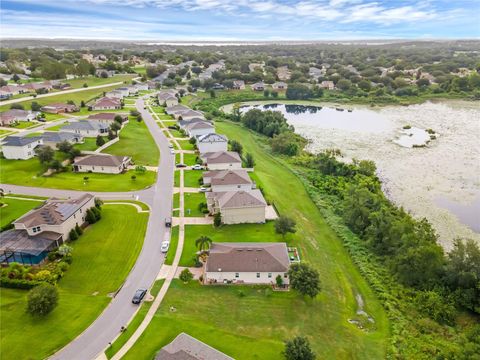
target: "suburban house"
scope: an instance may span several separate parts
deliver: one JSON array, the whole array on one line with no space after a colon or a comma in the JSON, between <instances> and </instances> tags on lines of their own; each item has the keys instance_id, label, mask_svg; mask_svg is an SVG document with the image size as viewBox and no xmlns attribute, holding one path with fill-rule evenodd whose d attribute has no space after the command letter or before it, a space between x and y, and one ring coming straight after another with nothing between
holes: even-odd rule
<instances>
[{"instance_id":1,"label":"suburban house","mask_svg":"<svg viewBox=\"0 0 480 360\"><path fill-rule=\"evenodd\" d=\"M272 84L272 88L275 90L286 90L288 86L287 83L283 82L274 82L276 83Z\"/></svg>"},{"instance_id":2,"label":"suburban house","mask_svg":"<svg viewBox=\"0 0 480 360\"><path fill-rule=\"evenodd\" d=\"M137 91L145 91L149 90L149 84L147 83L136 83L134 86L136 87Z\"/></svg>"},{"instance_id":3,"label":"suburban house","mask_svg":"<svg viewBox=\"0 0 480 360\"><path fill-rule=\"evenodd\" d=\"M192 119L186 120L178 120L177 124L181 129L185 130L187 126L196 122L205 122L207 121L203 118L197 117Z\"/></svg>"},{"instance_id":4,"label":"suburban house","mask_svg":"<svg viewBox=\"0 0 480 360\"><path fill-rule=\"evenodd\" d=\"M248 174L246 170L211 170L203 173L203 181L204 185L211 185L212 192L242 191L251 191L254 185Z\"/></svg>"},{"instance_id":5,"label":"suburban house","mask_svg":"<svg viewBox=\"0 0 480 360\"><path fill-rule=\"evenodd\" d=\"M104 97L94 102L96 103L92 106L92 110L98 111L99 110L115 110L120 109L122 108L122 104L120 99L112 97Z\"/></svg>"},{"instance_id":6,"label":"suburban house","mask_svg":"<svg viewBox=\"0 0 480 360\"><path fill-rule=\"evenodd\" d=\"M43 141L41 137L38 136L34 137L7 136L7 137L3 139L2 145L2 149L3 155L6 159L17 159L26 160L35 157L35 147L43 145Z\"/></svg>"},{"instance_id":7,"label":"suburban house","mask_svg":"<svg viewBox=\"0 0 480 360\"><path fill-rule=\"evenodd\" d=\"M211 152L223 151L227 151L228 147L228 138L224 135L214 133L210 133L205 135L202 135L196 138L197 139L196 144L200 154Z\"/></svg>"},{"instance_id":8,"label":"suburban house","mask_svg":"<svg viewBox=\"0 0 480 360\"><path fill-rule=\"evenodd\" d=\"M21 94L27 92L27 91L23 86L11 85L5 85L1 87L0 86L0 91L11 94L11 96Z\"/></svg>"},{"instance_id":9,"label":"suburban house","mask_svg":"<svg viewBox=\"0 0 480 360\"><path fill-rule=\"evenodd\" d=\"M133 86L127 86L125 87L121 87L114 90L117 91L118 91L123 93L124 97L131 95L132 95L138 92Z\"/></svg>"},{"instance_id":10,"label":"suburban house","mask_svg":"<svg viewBox=\"0 0 480 360\"><path fill-rule=\"evenodd\" d=\"M106 78L108 77L112 77L115 75L115 71L113 70L100 69L96 69L95 74L95 76L100 77Z\"/></svg>"},{"instance_id":11,"label":"suburban house","mask_svg":"<svg viewBox=\"0 0 480 360\"><path fill-rule=\"evenodd\" d=\"M214 132L215 130L214 126L209 122L203 121L194 121L184 126L184 130L185 130L189 137L195 137L208 134Z\"/></svg>"},{"instance_id":12,"label":"suburban house","mask_svg":"<svg viewBox=\"0 0 480 360\"><path fill-rule=\"evenodd\" d=\"M290 79L291 77L291 72L288 67L289 66L281 66L277 68L277 76L280 81L286 81Z\"/></svg>"},{"instance_id":13,"label":"suburban house","mask_svg":"<svg viewBox=\"0 0 480 360\"><path fill-rule=\"evenodd\" d=\"M262 82L258 82L251 85L252 90L257 91L264 91L265 89L266 88L264 83Z\"/></svg>"},{"instance_id":14,"label":"suburban house","mask_svg":"<svg viewBox=\"0 0 480 360\"><path fill-rule=\"evenodd\" d=\"M0 113L0 123L3 125L9 125L13 123L15 123L19 121L30 121L35 120L40 113L36 112L18 109L12 109L7 111Z\"/></svg>"},{"instance_id":15,"label":"suburban house","mask_svg":"<svg viewBox=\"0 0 480 360\"><path fill-rule=\"evenodd\" d=\"M212 215L219 212L221 215L222 223L227 224L254 223L264 223L266 219L265 214L267 204L260 190L255 189L248 191L207 192L206 195L208 210Z\"/></svg>"},{"instance_id":16,"label":"suburban house","mask_svg":"<svg viewBox=\"0 0 480 360\"><path fill-rule=\"evenodd\" d=\"M80 135L84 137L92 137L103 136L107 135L109 130L109 126L103 123L95 122L97 121L79 120L81 121L72 122L66 125L61 128L62 131L71 132Z\"/></svg>"},{"instance_id":17,"label":"suburban house","mask_svg":"<svg viewBox=\"0 0 480 360\"><path fill-rule=\"evenodd\" d=\"M118 90L113 90L105 93L105 97L109 98L113 98L122 99L128 95L125 95L125 92Z\"/></svg>"},{"instance_id":18,"label":"suburban house","mask_svg":"<svg viewBox=\"0 0 480 360\"><path fill-rule=\"evenodd\" d=\"M233 83L232 88L237 90L241 90L245 89L245 82L242 80L234 80Z\"/></svg>"},{"instance_id":19,"label":"suburban house","mask_svg":"<svg viewBox=\"0 0 480 360\"><path fill-rule=\"evenodd\" d=\"M101 123L102 123L108 126L112 125L115 121L115 117L120 116L124 122L128 120L128 115L126 114L112 113L95 113L97 114L92 114L88 116L87 120L90 121L95 121Z\"/></svg>"},{"instance_id":20,"label":"suburban house","mask_svg":"<svg viewBox=\"0 0 480 360\"><path fill-rule=\"evenodd\" d=\"M283 242L265 243L214 243L210 247L209 254L204 269L204 283L233 283L256 284L276 284L276 276L281 276L284 284L289 284L288 272L290 264L287 245Z\"/></svg>"},{"instance_id":21,"label":"suburban house","mask_svg":"<svg viewBox=\"0 0 480 360\"><path fill-rule=\"evenodd\" d=\"M52 89L53 89L53 85L49 82L46 82L42 83L28 83L21 85L23 89L27 92L32 92L43 91L47 92Z\"/></svg>"},{"instance_id":22,"label":"suburban house","mask_svg":"<svg viewBox=\"0 0 480 360\"><path fill-rule=\"evenodd\" d=\"M28 212L28 213L13 222L14 229L0 233L0 262L5 263L16 262L26 264L38 264L47 256L48 252L53 250L69 239L69 232L77 226L82 226L85 222L85 218L87 210L95 206L94 196L90 194L85 194L76 199L61 200L53 199L48 200L41 206Z\"/></svg>"},{"instance_id":23,"label":"suburban house","mask_svg":"<svg viewBox=\"0 0 480 360\"><path fill-rule=\"evenodd\" d=\"M234 359L206 344L196 339L185 333L180 333L174 340L162 348L155 356L154 360L234 360Z\"/></svg>"},{"instance_id":24,"label":"suburban house","mask_svg":"<svg viewBox=\"0 0 480 360\"><path fill-rule=\"evenodd\" d=\"M242 160L237 152L225 151L220 151L218 152L212 152L201 154L200 157L206 167L210 170L226 170L231 169L233 170L242 168Z\"/></svg>"},{"instance_id":25,"label":"suburban house","mask_svg":"<svg viewBox=\"0 0 480 360\"><path fill-rule=\"evenodd\" d=\"M180 104L178 105L177 105L166 107L165 112L168 114L173 116L180 115L180 113L185 112L191 109L186 106Z\"/></svg>"},{"instance_id":26,"label":"suburban house","mask_svg":"<svg viewBox=\"0 0 480 360\"><path fill-rule=\"evenodd\" d=\"M51 147L53 149L57 149L57 144L61 143L66 141L71 144L77 144L83 142L83 136L74 133L68 132L64 132L61 131L57 132L44 132L41 136L43 141L43 145Z\"/></svg>"},{"instance_id":27,"label":"suburban house","mask_svg":"<svg viewBox=\"0 0 480 360\"><path fill-rule=\"evenodd\" d=\"M75 158L73 165L73 171L78 172L91 172L113 174L119 174L125 171L131 162L131 158L126 156L116 156L105 154L96 154L94 155L89 155Z\"/></svg>"},{"instance_id":28,"label":"suburban house","mask_svg":"<svg viewBox=\"0 0 480 360\"><path fill-rule=\"evenodd\" d=\"M177 96L177 91L173 89L170 89L166 90L161 90L158 94L158 101L161 106L170 107L177 105L178 105L179 102Z\"/></svg>"},{"instance_id":29,"label":"suburban house","mask_svg":"<svg viewBox=\"0 0 480 360\"><path fill-rule=\"evenodd\" d=\"M196 118L204 118L204 116L202 112L189 109L186 111L182 111L174 115L175 119L190 120Z\"/></svg>"},{"instance_id":30,"label":"suburban house","mask_svg":"<svg viewBox=\"0 0 480 360\"><path fill-rule=\"evenodd\" d=\"M61 113L70 113L75 112L79 110L77 106L72 104L60 103L52 103L54 104L49 104L41 108L41 111L48 113L58 114Z\"/></svg>"},{"instance_id":31,"label":"suburban house","mask_svg":"<svg viewBox=\"0 0 480 360\"><path fill-rule=\"evenodd\" d=\"M333 90L335 89L335 85L333 81L322 81L319 85L319 87L324 89Z\"/></svg>"},{"instance_id":32,"label":"suburban house","mask_svg":"<svg viewBox=\"0 0 480 360\"><path fill-rule=\"evenodd\" d=\"M0 90L0 100L3 100L8 99L13 96L10 92L4 90Z\"/></svg>"}]
</instances>

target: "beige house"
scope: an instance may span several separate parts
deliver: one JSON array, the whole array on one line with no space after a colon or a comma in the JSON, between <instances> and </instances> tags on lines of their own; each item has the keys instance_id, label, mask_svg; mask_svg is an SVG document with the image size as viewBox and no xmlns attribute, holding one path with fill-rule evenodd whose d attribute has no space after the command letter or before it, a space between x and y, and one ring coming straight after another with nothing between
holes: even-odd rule
<instances>
[{"instance_id":1,"label":"beige house","mask_svg":"<svg viewBox=\"0 0 480 360\"><path fill-rule=\"evenodd\" d=\"M92 106L92 110L98 111L101 110L115 110L120 109L122 108L122 104L120 99L113 97L104 97L95 102L96 103Z\"/></svg>"},{"instance_id":2,"label":"beige house","mask_svg":"<svg viewBox=\"0 0 480 360\"><path fill-rule=\"evenodd\" d=\"M83 157L79 157L75 158L73 165L73 171L78 172L90 172L112 174L119 174L125 171L131 162L131 158L126 156L116 156L104 154L96 154L94 155L88 155Z\"/></svg>"},{"instance_id":3,"label":"beige house","mask_svg":"<svg viewBox=\"0 0 480 360\"><path fill-rule=\"evenodd\" d=\"M178 105L179 102L177 96L177 91L173 89L170 89L166 90L161 90L158 94L158 101L161 106L171 107L177 105Z\"/></svg>"},{"instance_id":4,"label":"beige house","mask_svg":"<svg viewBox=\"0 0 480 360\"><path fill-rule=\"evenodd\" d=\"M88 116L87 120L92 121L94 121L105 124L109 127L115 122L115 118L116 116L120 116L124 122L128 120L128 115L126 114L114 113L96 113Z\"/></svg>"},{"instance_id":5,"label":"beige house","mask_svg":"<svg viewBox=\"0 0 480 360\"><path fill-rule=\"evenodd\" d=\"M283 82L274 82L276 83L272 84L272 88L275 90L286 90L288 86L287 83Z\"/></svg>"},{"instance_id":6,"label":"beige house","mask_svg":"<svg viewBox=\"0 0 480 360\"><path fill-rule=\"evenodd\" d=\"M335 89L335 85L333 81L322 81L319 85L319 87L324 89L333 90Z\"/></svg>"},{"instance_id":7,"label":"beige house","mask_svg":"<svg viewBox=\"0 0 480 360\"><path fill-rule=\"evenodd\" d=\"M211 152L205 153L200 155L200 157L206 167L210 170L226 170L230 169L233 170L237 170L242 168L242 160L237 152L227 151L219 151L217 152Z\"/></svg>"},{"instance_id":8,"label":"beige house","mask_svg":"<svg viewBox=\"0 0 480 360\"><path fill-rule=\"evenodd\" d=\"M227 224L254 223L264 223L266 219L265 214L267 204L260 190L255 189L248 191L240 191L212 192L206 193L207 205L210 213L213 214L220 212L222 221L222 223Z\"/></svg>"},{"instance_id":9,"label":"beige house","mask_svg":"<svg viewBox=\"0 0 480 360\"><path fill-rule=\"evenodd\" d=\"M256 284L275 284L277 276L281 277L284 284L289 284L288 272L290 264L288 253L288 249L286 243L212 243L204 269L204 282L207 284L221 283Z\"/></svg>"},{"instance_id":10,"label":"beige house","mask_svg":"<svg viewBox=\"0 0 480 360\"><path fill-rule=\"evenodd\" d=\"M232 88L237 90L241 90L245 89L245 82L242 80L235 80L234 79Z\"/></svg>"},{"instance_id":11,"label":"beige house","mask_svg":"<svg viewBox=\"0 0 480 360\"><path fill-rule=\"evenodd\" d=\"M204 185L211 185L212 192L242 191L251 191L254 185L248 174L246 170L212 170L203 173L203 181Z\"/></svg>"},{"instance_id":12,"label":"beige house","mask_svg":"<svg viewBox=\"0 0 480 360\"><path fill-rule=\"evenodd\" d=\"M258 82L251 85L252 90L257 91L264 91L266 87L264 83L262 82Z\"/></svg>"},{"instance_id":13,"label":"beige house","mask_svg":"<svg viewBox=\"0 0 480 360\"><path fill-rule=\"evenodd\" d=\"M61 113L68 113L75 112L79 110L77 106L71 104L61 103L52 103L54 104L49 104L41 108L41 111L48 113L58 114Z\"/></svg>"}]
</instances>

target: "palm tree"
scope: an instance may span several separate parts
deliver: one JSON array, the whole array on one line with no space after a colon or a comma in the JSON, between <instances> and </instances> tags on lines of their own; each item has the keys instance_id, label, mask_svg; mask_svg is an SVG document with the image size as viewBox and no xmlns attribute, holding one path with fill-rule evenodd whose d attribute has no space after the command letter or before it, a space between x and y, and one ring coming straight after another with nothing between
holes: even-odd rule
<instances>
[{"instance_id":1,"label":"palm tree","mask_svg":"<svg viewBox=\"0 0 480 360\"><path fill-rule=\"evenodd\" d=\"M204 251L208 250L211 244L212 244L212 240L208 237L206 236L202 236L196 240L195 243L195 244L199 250L203 252Z\"/></svg>"}]
</instances>

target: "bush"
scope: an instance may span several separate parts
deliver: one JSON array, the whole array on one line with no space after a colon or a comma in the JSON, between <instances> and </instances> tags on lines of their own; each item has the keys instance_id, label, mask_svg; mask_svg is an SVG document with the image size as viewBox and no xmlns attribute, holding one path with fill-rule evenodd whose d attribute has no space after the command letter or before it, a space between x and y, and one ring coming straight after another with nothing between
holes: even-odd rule
<instances>
[{"instance_id":1,"label":"bush","mask_svg":"<svg viewBox=\"0 0 480 360\"><path fill-rule=\"evenodd\" d=\"M221 214L222 213L218 212L216 214L215 212L214 219L214 225L215 227L219 227L220 226L222 221L221 218Z\"/></svg>"},{"instance_id":2,"label":"bush","mask_svg":"<svg viewBox=\"0 0 480 360\"><path fill-rule=\"evenodd\" d=\"M77 224L76 223L75 230L80 237L83 233L83 231L81 227Z\"/></svg>"},{"instance_id":3,"label":"bush","mask_svg":"<svg viewBox=\"0 0 480 360\"><path fill-rule=\"evenodd\" d=\"M56 287L50 284L42 284L37 286L31 290L28 295L27 312L34 316L44 316L51 312L58 304L58 291Z\"/></svg>"},{"instance_id":4,"label":"bush","mask_svg":"<svg viewBox=\"0 0 480 360\"><path fill-rule=\"evenodd\" d=\"M5 288L24 289L31 289L41 284L41 282L39 281L35 281L23 279L10 279L7 277L1 277L0 280L0 286Z\"/></svg>"},{"instance_id":5,"label":"bush","mask_svg":"<svg viewBox=\"0 0 480 360\"><path fill-rule=\"evenodd\" d=\"M71 229L73 230L70 230L69 235L69 240L72 241L77 240L79 236L77 232L76 233L75 229ZM88 213L87 214L88 216Z\"/></svg>"},{"instance_id":6,"label":"bush","mask_svg":"<svg viewBox=\"0 0 480 360\"><path fill-rule=\"evenodd\" d=\"M186 268L180 273L179 278L182 282L187 283L193 279L193 275L188 268Z\"/></svg>"}]
</instances>

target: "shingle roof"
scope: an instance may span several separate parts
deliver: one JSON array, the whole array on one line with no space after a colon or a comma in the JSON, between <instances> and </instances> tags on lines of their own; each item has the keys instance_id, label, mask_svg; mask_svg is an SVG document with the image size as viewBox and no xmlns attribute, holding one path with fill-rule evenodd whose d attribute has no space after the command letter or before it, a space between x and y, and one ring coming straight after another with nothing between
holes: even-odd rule
<instances>
[{"instance_id":1,"label":"shingle roof","mask_svg":"<svg viewBox=\"0 0 480 360\"><path fill-rule=\"evenodd\" d=\"M214 127L211 123L204 121L197 121L188 124L184 127L189 130L202 129L214 129Z\"/></svg>"},{"instance_id":2,"label":"shingle roof","mask_svg":"<svg viewBox=\"0 0 480 360\"><path fill-rule=\"evenodd\" d=\"M109 120L113 121L114 120L116 116L120 116L123 118L128 117L128 115L124 114L117 113L111 112L113 113L101 113L93 114L89 115L88 120Z\"/></svg>"},{"instance_id":3,"label":"shingle roof","mask_svg":"<svg viewBox=\"0 0 480 360\"><path fill-rule=\"evenodd\" d=\"M228 185L253 184L246 170L221 170L211 178L211 185Z\"/></svg>"},{"instance_id":4,"label":"shingle roof","mask_svg":"<svg viewBox=\"0 0 480 360\"><path fill-rule=\"evenodd\" d=\"M284 272L288 271L289 265L288 251L286 243L247 243L212 243L206 265L206 272L216 272L220 271L225 272Z\"/></svg>"},{"instance_id":5,"label":"shingle roof","mask_svg":"<svg viewBox=\"0 0 480 360\"><path fill-rule=\"evenodd\" d=\"M42 138L40 136L30 137L11 136L7 136L3 141L3 146L18 146L20 147L36 142Z\"/></svg>"},{"instance_id":6,"label":"shingle roof","mask_svg":"<svg viewBox=\"0 0 480 360\"><path fill-rule=\"evenodd\" d=\"M187 111L190 110L187 106L181 105L176 105L167 107L166 108L165 110L167 114L174 114Z\"/></svg>"},{"instance_id":7,"label":"shingle roof","mask_svg":"<svg viewBox=\"0 0 480 360\"><path fill-rule=\"evenodd\" d=\"M239 208L247 208L252 207L267 206L266 202L260 190L255 189L250 191L239 191L217 192L208 193L208 197L214 196L218 202L218 204L220 209Z\"/></svg>"},{"instance_id":8,"label":"shingle roof","mask_svg":"<svg viewBox=\"0 0 480 360\"><path fill-rule=\"evenodd\" d=\"M85 204L93 198L93 195L89 194L85 194L76 199L63 200L53 199L48 200L40 207L29 212L14 222L22 224L26 227L40 226L46 224L53 225L57 225L61 224Z\"/></svg>"},{"instance_id":9,"label":"shingle roof","mask_svg":"<svg viewBox=\"0 0 480 360\"><path fill-rule=\"evenodd\" d=\"M65 141L70 141L74 139L78 139L82 138L80 135L68 132L44 132L41 136L44 142L52 142L59 143Z\"/></svg>"},{"instance_id":10,"label":"shingle roof","mask_svg":"<svg viewBox=\"0 0 480 360\"><path fill-rule=\"evenodd\" d=\"M225 151L221 151L219 152L209 152L201 155L201 158L208 164L231 163L241 163L242 161L238 153L237 152Z\"/></svg>"},{"instance_id":11,"label":"shingle roof","mask_svg":"<svg viewBox=\"0 0 480 360\"><path fill-rule=\"evenodd\" d=\"M234 359L206 344L184 333L180 333L173 341L162 348L155 357L155 360L234 360Z\"/></svg>"},{"instance_id":12,"label":"shingle roof","mask_svg":"<svg viewBox=\"0 0 480 360\"><path fill-rule=\"evenodd\" d=\"M202 135L196 138L199 143L208 143L223 142L227 142L228 140L226 136L214 133L210 133L208 134Z\"/></svg>"},{"instance_id":13,"label":"shingle roof","mask_svg":"<svg viewBox=\"0 0 480 360\"><path fill-rule=\"evenodd\" d=\"M0 113L0 118L10 118L10 117L14 119L26 119L27 117L30 113L29 111L18 109L10 109L10 110Z\"/></svg>"},{"instance_id":14,"label":"shingle roof","mask_svg":"<svg viewBox=\"0 0 480 360\"><path fill-rule=\"evenodd\" d=\"M188 120L180 120L178 121L178 125L181 127L186 126L193 123L198 122L209 122L204 119L205 118L198 117L193 118Z\"/></svg>"},{"instance_id":15,"label":"shingle roof","mask_svg":"<svg viewBox=\"0 0 480 360\"><path fill-rule=\"evenodd\" d=\"M94 106L104 107L109 106L119 106L121 105L121 101L119 99L115 98L107 97L103 97L95 102Z\"/></svg>"},{"instance_id":16,"label":"shingle roof","mask_svg":"<svg viewBox=\"0 0 480 360\"><path fill-rule=\"evenodd\" d=\"M96 122L87 120L79 120L81 121L72 122L62 127L63 130L67 129L68 130L91 130L108 129L108 125L101 123Z\"/></svg>"},{"instance_id":17,"label":"shingle roof","mask_svg":"<svg viewBox=\"0 0 480 360\"><path fill-rule=\"evenodd\" d=\"M124 156L102 155L87 155L87 156L75 158L74 165L97 166L118 167L131 158Z\"/></svg>"}]
</instances>

